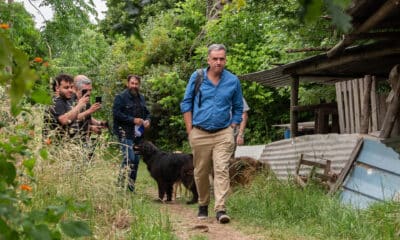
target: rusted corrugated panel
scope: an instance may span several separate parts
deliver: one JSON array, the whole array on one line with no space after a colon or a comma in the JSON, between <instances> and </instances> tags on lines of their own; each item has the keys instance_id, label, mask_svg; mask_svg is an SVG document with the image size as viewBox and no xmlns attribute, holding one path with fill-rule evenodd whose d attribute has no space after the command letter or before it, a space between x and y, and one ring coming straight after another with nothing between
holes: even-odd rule
<instances>
[{"instance_id":1,"label":"rusted corrugated panel","mask_svg":"<svg viewBox=\"0 0 400 240\"><path fill-rule=\"evenodd\" d=\"M378 141L368 139L364 139L363 146L357 158L353 167L342 185L342 191L341 196L342 202L351 204L358 208L366 208L372 203L381 201L394 200L400 201L400 161L399 154L391 148L386 146Z\"/></svg>"},{"instance_id":2,"label":"rusted corrugated panel","mask_svg":"<svg viewBox=\"0 0 400 240\"><path fill-rule=\"evenodd\" d=\"M321 161L320 158L331 160L331 166L332 172L339 174L342 169L348 161L351 154L357 143L357 140L360 138L358 134L325 134L323 135L309 135L297 137L293 139L287 139L271 143L266 146L261 156L260 161L268 163L276 175L280 179L287 179L289 175L293 175L297 166L301 153L317 157L314 161ZM305 174L307 171L302 170L299 174Z\"/></svg>"}]
</instances>

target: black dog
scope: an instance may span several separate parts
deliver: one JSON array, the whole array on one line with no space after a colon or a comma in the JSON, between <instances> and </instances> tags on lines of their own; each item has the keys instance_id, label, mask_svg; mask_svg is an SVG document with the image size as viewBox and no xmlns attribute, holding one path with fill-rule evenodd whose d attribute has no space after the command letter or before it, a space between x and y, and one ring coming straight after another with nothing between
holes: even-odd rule
<instances>
[{"instance_id":1,"label":"black dog","mask_svg":"<svg viewBox=\"0 0 400 240\"><path fill-rule=\"evenodd\" d=\"M163 200L165 193L167 196L167 201L172 201L173 184L178 181L182 182L186 188L192 192L192 199L186 203L191 204L197 203L198 199L198 193L195 184L193 173L194 166L193 165L193 158L192 154L176 153L170 153L161 151L152 143L148 141L144 141L134 147L143 156L143 160L146 164L147 168L151 175L156 181L158 185L159 200Z\"/></svg>"}]
</instances>

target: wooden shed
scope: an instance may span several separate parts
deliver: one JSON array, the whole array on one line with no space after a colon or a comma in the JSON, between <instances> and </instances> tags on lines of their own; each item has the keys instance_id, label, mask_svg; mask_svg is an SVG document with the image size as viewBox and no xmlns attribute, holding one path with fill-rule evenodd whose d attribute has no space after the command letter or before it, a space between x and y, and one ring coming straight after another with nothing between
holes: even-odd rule
<instances>
[{"instance_id":1,"label":"wooden shed","mask_svg":"<svg viewBox=\"0 0 400 240\"><path fill-rule=\"evenodd\" d=\"M326 126L329 114L333 125L338 124L336 132L345 133L367 133L385 138L391 135L398 135L400 124L396 124L399 107L400 83L400 17L400 2L396 0L354 0L347 12L352 18L353 31L347 34L333 47L328 52L291 63L272 69L239 76L243 80L255 81L263 85L272 87L291 86L290 125L292 136L296 136L298 132L298 112L307 110L315 112L316 133L327 133ZM308 82L327 84L336 84L337 103L308 106L298 106L298 93L299 83ZM379 94L376 90L376 86L379 82L389 80L392 88L390 95Z\"/></svg>"}]
</instances>

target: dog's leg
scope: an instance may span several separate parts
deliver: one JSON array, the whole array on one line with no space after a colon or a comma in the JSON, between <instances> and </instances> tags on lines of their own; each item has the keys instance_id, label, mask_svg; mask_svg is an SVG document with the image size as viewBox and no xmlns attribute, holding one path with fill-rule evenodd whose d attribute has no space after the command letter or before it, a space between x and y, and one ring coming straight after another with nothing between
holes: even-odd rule
<instances>
[{"instance_id":1,"label":"dog's leg","mask_svg":"<svg viewBox=\"0 0 400 240\"><path fill-rule=\"evenodd\" d=\"M157 183L158 187L158 196L160 201L163 202L163 200L165 193L165 186L164 188L163 183L159 182Z\"/></svg>"},{"instance_id":2,"label":"dog's leg","mask_svg":"<svg viewBox=\"0 0 400 240\"><path fill-rule=\"evenodd\" d=\"M166 185L167 201L170 201L168 202L172 201L172 195L173 187L173 183L170 183Z\"/></svg>"}]
</instances>

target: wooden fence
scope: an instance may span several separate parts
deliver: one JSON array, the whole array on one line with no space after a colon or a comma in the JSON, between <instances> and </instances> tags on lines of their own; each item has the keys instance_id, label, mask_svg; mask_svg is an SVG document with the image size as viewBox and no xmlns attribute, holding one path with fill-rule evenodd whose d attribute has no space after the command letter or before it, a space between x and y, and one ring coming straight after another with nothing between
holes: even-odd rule
<instances>
[{"instance_id":1,"label":"wooden fence","mask_svg":"<svg viewBox=\"0 0 400 240\"><path fill-rule=\"evenodd\" d=\"M382 125L387 109L387 104L386 102L387 94L378 94L376 90L377 82L373 76L371 79L370 91L368 92L369 87L368 84L368 75L364 78L356 79L347 81L337 82L336 85L336 98L338 105L338 109L340 133L361 133L362 121L366 121L368 129L368 133L372 133L381 130ZM396 123L391 135L398 135L399 124ZM365 101L365 94L370 94L369 101ZM365 111L366 106L370 111ZM364 114L368 112L368 115Z\"/></svg>"}]
</instances>

